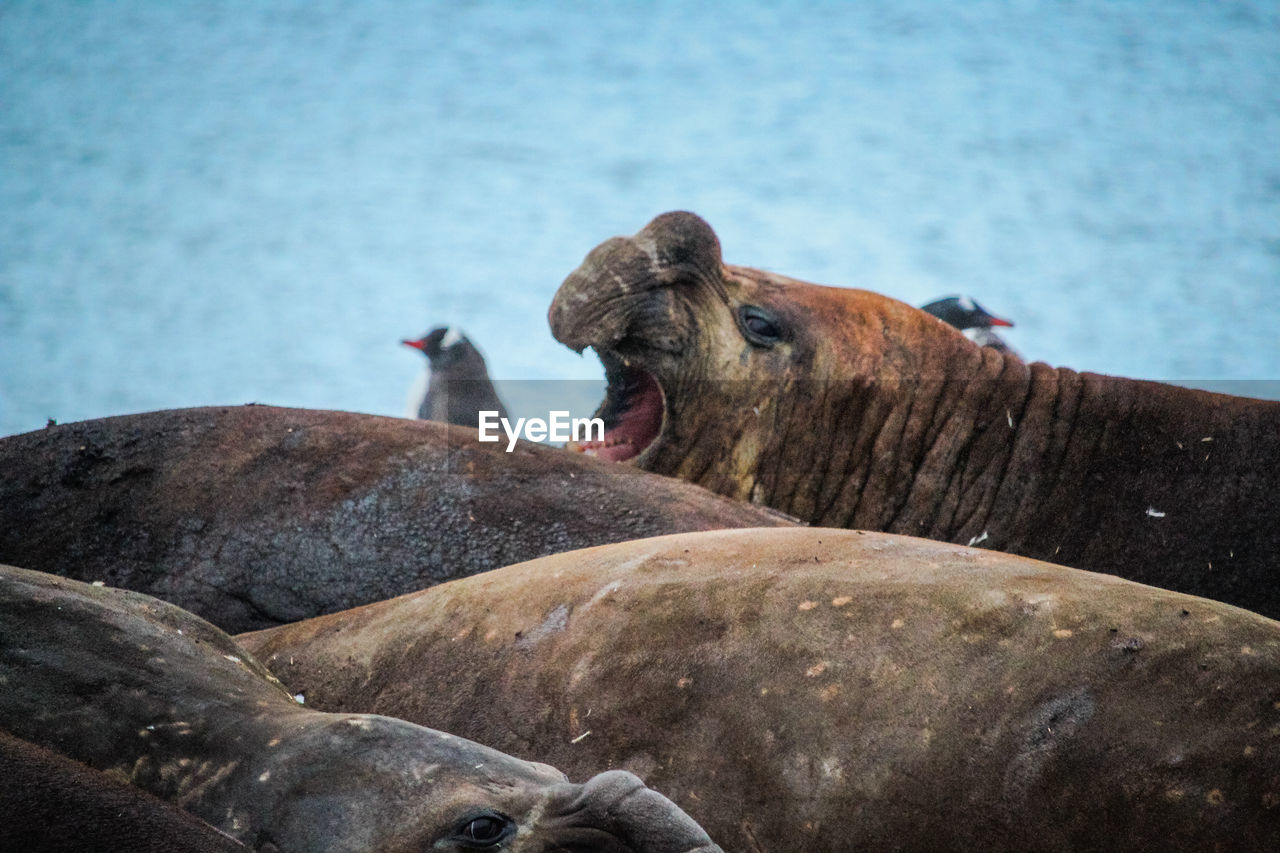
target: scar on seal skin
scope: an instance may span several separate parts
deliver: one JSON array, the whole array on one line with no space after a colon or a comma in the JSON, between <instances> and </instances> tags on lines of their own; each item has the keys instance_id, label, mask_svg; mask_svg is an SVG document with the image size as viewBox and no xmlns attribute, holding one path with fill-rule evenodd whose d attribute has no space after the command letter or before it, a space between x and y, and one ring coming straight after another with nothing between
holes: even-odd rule
<instances>
[{"instance_id":1,"label":"scar on seal skin","mask_svg":"<svg viewBox=\"0 0 1280 853\"><path fill-rule=\"evenodd\" d=\"M194 853L248 853L245 846L192 815L141 790L59 754L0 732L0 814L0 850L48 853L172 853L175 849Z\"/></svg>"}]
</instances>

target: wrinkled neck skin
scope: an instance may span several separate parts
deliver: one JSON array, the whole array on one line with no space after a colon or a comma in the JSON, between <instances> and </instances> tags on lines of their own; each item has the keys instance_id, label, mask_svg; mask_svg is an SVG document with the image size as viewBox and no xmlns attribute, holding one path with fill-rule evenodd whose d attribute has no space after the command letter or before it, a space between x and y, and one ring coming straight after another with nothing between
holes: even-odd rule
<instances>
[{"instance_id":1,"label":"wrinkled neck skin","mask_svg":"<svg viewBox=\"0 0 1280 853\"><path fill-rule=\"evenodd\" d=\"M762 456L751 500L770 494L783 510L819 526L874 529L956 541L977 537L990 525L991 501L1020 444L1019 430L1031 401L1032 370L1017 358L948 340L942 355L926 360L917 376L890 375L876 380L819 380L793 392L819 400L816 420L798 424L781 411L775 440ZM1014 497L1019 506L1033 495L1025 492Z\"/></svg>"},{"instance_id":2,"label":"wrinkled neck skin","mask_svg":"<svg viewBox=\"0 0 1280 853\"><path fill-rule=\"evenodd\" d=\"M1280 525L1280 404L1022 362L1016 355L974 345L947 327L922 325L906 337L918 341L904 370L892 356L849 378L817 357L810 376L769 385L757 381L673 384L670 432L637 461L648 470L685 478L721 493L771 506L817 526L879 530L970 544L1118 574L1148 583L1178 585L1176 576L1186 571L1212 572L1215 559L1226 570L1231 560L1269 560L1264 543ZM736 413L728 423L711 424L694 414L698 410ZM796 405L804 405L805 417L794 417ZM1174 524L1181 542L1169 541Z\"/></svg>"},{"instance_id":3,"label":"wrinkled neck skin","mask_svg":"<svg viewBox=\"0 0 1280 853\"><path fill-rule=\"evenodd\" d=\"M801 340L776 356L777 365L755 365L748 378L736 379L734 345L703 337L684 350L681 369L664 371L669 411L662 438L637 461L647 470L691 480L722 494L775 508L815 525L886 530L938 536L959 535L954 511L946 518L945 497L971 499L1000 468L997 463L1014 435L1003 412L1019 413L1027 400L1032 373L1022 361L978 346L922 313L878 297L839 316L825 316L814 340ZM791 280L747 268L725 266L725 277L735 294L734 280L751 284L746 301L777 305L796 303L817 286L791 289ZM956 466L976 447L992 462L979 473ZM832 337L876 343L843 350L824 346ZM797 317L820 316L820 307L797 304ZM731 322L703 323L703 330L732 329Z\"/></svg>"}]
</instances>

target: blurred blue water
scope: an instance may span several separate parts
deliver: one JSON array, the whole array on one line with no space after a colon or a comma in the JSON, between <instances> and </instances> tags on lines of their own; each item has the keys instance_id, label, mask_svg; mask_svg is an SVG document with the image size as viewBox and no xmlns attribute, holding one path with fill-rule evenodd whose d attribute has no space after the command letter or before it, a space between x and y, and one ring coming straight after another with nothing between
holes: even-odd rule
<instances>
[{"instance_id":1,"label":"blurred blue water","mask_svg":"<svg viewBox=\"0 0 1280 853\"><path fill-rule=\"evenodd\" d=\"M421 360L396 342L440 322L459 323L486 352L494 375L504 379L599 377L594 358L580 359L550 338L544 314L557 285L593 245L674 207L698 211L719 231L727 259L829 284L869 287L914 302L963 291L1019 323L1008 339L1031 358L1104 372L1164 379L1280 378L1280 3L1185 0L762 2L285 2L202 2L5 0L0 15L0 435L73 419L178 406L252 401L397 414Z\"/></svg>"}]
</instances>

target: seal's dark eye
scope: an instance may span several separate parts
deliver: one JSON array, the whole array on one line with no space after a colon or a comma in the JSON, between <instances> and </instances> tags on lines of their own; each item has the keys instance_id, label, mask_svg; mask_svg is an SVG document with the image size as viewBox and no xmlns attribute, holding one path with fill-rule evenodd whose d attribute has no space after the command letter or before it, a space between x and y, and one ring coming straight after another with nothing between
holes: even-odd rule
<instances>
[{"instance_id":1,"label":"seal's dark eye","mask_svg":"<svg viewBox=\"0 0 1280 853\"><path fill-rule=\"evenodd\" d=\"M491 817L482 817L470 821L465 829L464 834L467 840L484 843L493 843L502 833L504 826L502 822Z\"/></svg>"},{"instance_id":2,"label":"seal's dark eye","mask_svg":"<svg viewBox=\"0 0 1280 853\"><path fill-rule=\"evenodd\" d=\"M513 825L509 819L499 813L486 811L463 819L455 833L455 838L464 848L480 850L491 848L507 838Z\"/></svg>"},{"instance_id":3,"label":"seal's dark eye","mask_svg":"<svg viewBox=\"0 0 1280 853\"><path fill-rule=\"evenodd\" d=\"M769 347L781 339L782 333L780 323L770 312L757 306L749 305L743 305L738 310L739 323L743 333L749 342L756 346Z\"/></svg>"}]
</instances>

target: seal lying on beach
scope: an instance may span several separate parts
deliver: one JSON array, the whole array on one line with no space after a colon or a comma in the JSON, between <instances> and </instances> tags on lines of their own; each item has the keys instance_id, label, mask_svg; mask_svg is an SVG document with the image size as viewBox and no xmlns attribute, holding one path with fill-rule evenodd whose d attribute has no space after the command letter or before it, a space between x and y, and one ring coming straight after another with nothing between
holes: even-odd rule
<instances>
[{"instance_id":1,"label":"seal lying on beach","mask_svg":"<svg viewBox=\"0 0 1280 853\"><path fill-rule=\"evenodd\" d=\"M548 315L555 338L576 351L593 346L604 365L609 388L599 413L608 428L604 442L583 443L582 449L705 486L716 492L780 509L814 525L882 530L991 548L1094 570L1226 601L1280 617L1280 404L1026 363L1014 355L972 345L962 334L912 306L866 291L825 287L723 262L715 233L700 217L682 212L660 215L633 238L614 238L596 247L560 287Z\"/></svg>"},{"instance_id":2,"label":"seal lying on beach","mask_svg":"<svg viewBox=\"0 0 1280 853\"><path fill-rule=\"evenodd\" d=\"M510 454L504 444L478 443L474 429L357 414L250 406L166 411L61 425L0 440L0 562L145 592L177 604L232 632L266 627L412 592L438 582L560 551L634 538L691 530L791 524L777 513L740 504L688 484L520 441Z\"/></svg>"},{"instance_id":3,"label":"seal lying on beach","mask_svg":"<svg viewBox=\"0 0 1280 853\"><path fill-rule=\"evenodd\" d=\"M0 569L0 730L112 774L177 805L257 850L302 851L536 851L572 849L658 853L712 853L719 850L684 813L629 773L605 772L582 784L569 784L560 772L445 733L382 716L324 713L304 708L247 653L209 623L151 597L8 567Z\"/></svg>"},{"instance_id":4,"label":"seal lying on beach","mask_svg":"<svg viewBox=\"0 0 1280 853\"><path fill-rule=\"evenodd\" d=\"M176 850L192 853L246 853L249 849L197 818L145 792L59 754L0 732L0 841L0 849L28 853L171 853Z\"/></svg>"},{"instance_id":5,"label":"seal lying on beach","mask_svg":"<svg viewBox=\"0 0 1280 853\"><path fill-rule=\"evenodd\" d=\"M1228 605L999 553L888 534L794 528L685 534L586 549L467 578L398 599L237 638L320 708L386 712L453 731L566 769L609 766L632 770L676 801L727 849L738 851L850 851L1262 850L1280 844L1280 623Z\"/></svg>"}]
</instances>

